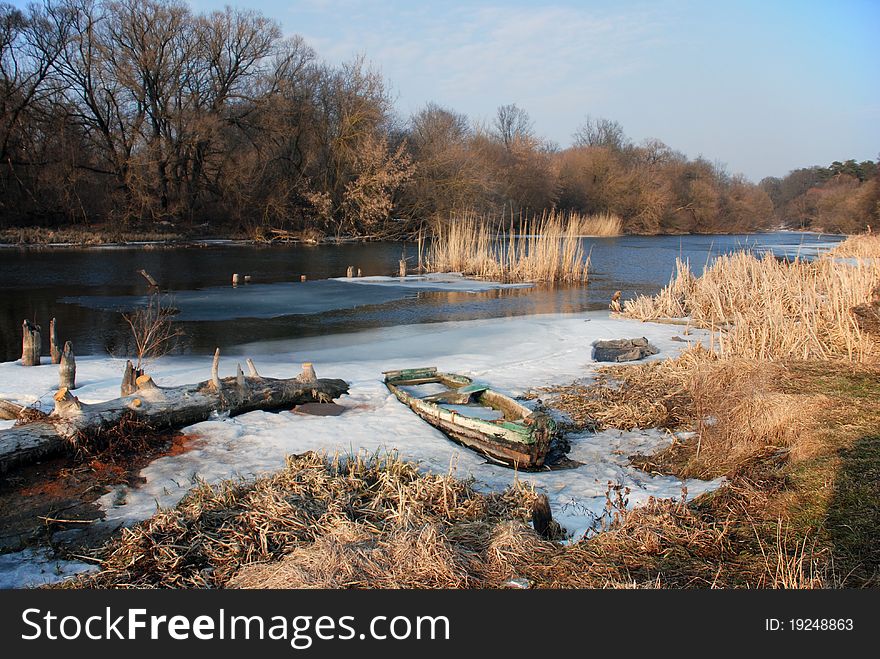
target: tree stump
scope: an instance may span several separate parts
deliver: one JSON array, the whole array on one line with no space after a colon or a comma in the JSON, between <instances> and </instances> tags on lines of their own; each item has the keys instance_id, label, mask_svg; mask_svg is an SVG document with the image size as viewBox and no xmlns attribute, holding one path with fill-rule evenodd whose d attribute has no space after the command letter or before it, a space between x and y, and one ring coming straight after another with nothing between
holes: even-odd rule
<instances>
[{"instance_id":1,"label":"tree stump","mask_svg":"<svg viewBox=\"0 0 880 659\"><path fill-rule=\"evenodd\" d=\"M41 341L41 329L39 325L32 324L27 320L23 320L22 366L33 366L40 365Z\"/></svg>"},{"instance_id":2,"label":"tree stump","mask_svg":"<svg viewBox=\"0 0 880 659\"><path fill-rule=\"evenodd\" d=\"M127 396L133 393L137 390L137 386L136 382L137 378L144 374L143 369L135 369L131 361L127 360L120 389L121 393L121 396Z\"/></svg>"},{"instance_id":3,"label":"tree stump","mask_svg":"<svg viewBox=\"0 0 880 659\"><path fill-rule=\"evenodd\" d=\"M353 278L354 274L354 267L352 266L348 266L346 276L348 278Z\"/></svg>"},{"instance_id":4,"label":"tree stump","mask_svg":"<svg viewBox=\"0 0 880 659\"><path fill-rule=\"evenodd\" d=\"M317 377L312 363L307 362L302 364L302 372L298 375L296 379L298 382L305 383L317 382Z\"/></svg>"},{"instance_id":5,"label":"tree stump","mask_svg":"<svg viewBox=\"0 0 880 659\"><path fill-rule=\"evenodd\" d=\"M551 539L552 534L553 520L548 498L545 494L539 494L534 502L532 510L532 520L535 531L542 537L546 539Z\"/></svg>"},{"instance_id":6,"label":"tree stump","mask_svg":"<svg viewBox=\"0 0 880 659\"><path fill-rule=\"evenodd\" d=\"M405 259L401 259L399 262L399 276L404 279L407 275L407 265Z\"/></svg>"},{"instance_id":7,"label":"tree stump","mask_svg":"<svg viewBox=\"0 0 880 659\"><path fill-rule=\"evenodd\" d=\"M76 389L76 385L75 381L76 375L76 364L71 342L66 341L59 362L59 372L60 388L70 390Z\"/></svg>"},{"instance_id":8,"label":"tree stump","mask_svg":"<svg viewBox=\"0 0 880 659\"><path fill-rule=\"evenodd\" d=\"M56 328L56 319L52 318L50 322L50 351L51 359L53 364L60 364L61 360L62 352L58 344Z\"/></svg>"}]
</instances>

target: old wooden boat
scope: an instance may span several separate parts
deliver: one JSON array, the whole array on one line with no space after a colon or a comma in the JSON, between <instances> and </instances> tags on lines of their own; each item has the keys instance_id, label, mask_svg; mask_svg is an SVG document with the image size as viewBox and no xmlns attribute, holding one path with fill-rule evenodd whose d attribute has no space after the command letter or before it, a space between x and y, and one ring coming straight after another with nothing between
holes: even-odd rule
<instances>
[{"instance_id":1,"label":"old wooden boat","mask_svg":"<svg viewBox=\"0 0 880 659\"><path fill-rule=\"evenodd\" d=\"M438 372L434 366L384 372L386 386L401 401L427 422L440 429L452 439L498 462L521 469L535 469L543 466L555 425L546 414L532 411L509 397L461 375Z\"/></svg>"}]
</instances>

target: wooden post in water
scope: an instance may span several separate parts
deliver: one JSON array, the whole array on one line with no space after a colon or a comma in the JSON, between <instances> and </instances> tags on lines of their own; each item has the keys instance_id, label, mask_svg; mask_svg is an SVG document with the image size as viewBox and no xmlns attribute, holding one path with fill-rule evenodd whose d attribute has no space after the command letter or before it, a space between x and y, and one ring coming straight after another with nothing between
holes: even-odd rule
<instances>
[{"instance_id":1,"label":"wooden post in water","mask_svg":"<svg viewBox=\"0 0 880 659\"><path fill-rule=\"evenodd\" d=\"M362 277L362 272L361 268L358 268L357 271L357 276L358 278Z\"/></svg>"},{"instance_id":2,"label":"wooden post in water","mask_svg":"<svg viewBox=\"0 0 880 659\"><path fill-rule=\"evenodd\" d=\"M56 328L56 319L52 318L50 322L50 350L51 360L53 364L60 364L62 355L60 348L59 350Z\"/></svg>"},{"instance_id":3,"label":"wooden post in water","mask_svg":"<svg viewBox=\"0 0 880 659\"><path fill-rule=\"evenodd\" d=\"M246 283L250 283L251 281L251 276L249 275L245 275L244 278L244 282Z\"/></svg>"},{"instance_id":4,"label":"wooden post in water","mask_svg":"<svg viewBox=\"0 0 880 659\"><path fill-rule=\"evenodd\" d=\"M353 278L354 274L354 267L350 265L347 269L346 277L349 278Z\"/></svg>"},{"instance_id":5,"label":"wooden post in water","mask_svg":"<svg viewBox=\"0 0 880 659\"><path fill-rule=\"evenodd\" d=\"M71 390L76 389L76 364L71 342L66 341L59 362L59 372L60 388L64 388Z\"/></svg>"},{"instance_id":6,"label":"wooden post in water","mask_svg":"<svg viewBox=\"0 0 880 659\"><path fill-rule=\"evenodd\" d=\"M232 275L232 285L233 287L238 286L238 285L240 281L240 276L237 272Z\"/></svg>"},{"instance_id":7,"label":"wooden post in water","mask_svg":"<svg viewBox=\"0 0 880 659\"><path fill-rule=\"evenodd\" d=\"M40 365L41 341L41 329L39 325L32 324L27 320L23 320L23 327L22 352L22 366L33 366Z\"/></svg>"},{"instance_id":8,"label":"wooden post in water","mask_svg":"<svg viewBox=\"0 0 880 659\"><path fill-rule=\"evenodd\" d=\"M304 273L303 275L301 275L300 280L301 282L305 282L307 281L307 277Z\"/></svg>"},{"instance_id":9,"label":"wooden post in water","mask_svg":"<svg viewBox=\"0 0 880 659\"><path fill-rule=\"evenodd\" d=\"M146 280L149 286L153 288L158 288L158 283L144 268L138 271Z\"/></svg>"},{"instance_id":10,"label":"wooden post in water","mask_svg":"<svg viewBox=\"0 0 880 659\"><path fill-rule=\"evenodd\" d=\"M405 259L401 259L399 262L399 276L404 279L407 275L407 265Z\"/></svg>"},{"instance_id":11,"label":"wooden post in water","mask_svg":"<svg viewBox=\"0 0 880 659\"><path fill-rule=\"evenodd\" d=\"M143 375L143 369L135 369L131 361L127 360L122 380L120 391L122 396L127 396L133 393L137 390L137 386L136 382L137 378Z\"/></svg>"}]
</instances>

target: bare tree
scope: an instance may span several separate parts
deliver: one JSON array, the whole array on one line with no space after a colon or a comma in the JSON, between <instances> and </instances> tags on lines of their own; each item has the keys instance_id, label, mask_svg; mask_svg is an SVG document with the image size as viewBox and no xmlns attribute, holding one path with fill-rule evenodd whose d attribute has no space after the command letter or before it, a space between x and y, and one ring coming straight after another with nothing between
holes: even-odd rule
<instances>
[{"instance_id":1,"label":"bare tree","mask_svg":"<svg viewBox=\"0 0 880 659\"><path fill-rule=\"evenodd\" d=\"M527 112L515 104L509 104L498 107L493 123L494 132L505 148L510 148L517 140L530 139L534 137L533 123Z\"/></svg>"},{"instance_id":2,"label":"bare tree","mask_svg":"<svg viewBox=\"0 0 880 659\"><path fill-rule=\"evenodd\" d=\"M142 372L148 360L157 358L167 354L173 350L184 333L181 329L173 324L173 317L175 312L168 299L163 297L159 292L152 292L148 298L146 305L130 313L123 314L123 318L130 328L135 351L137 358L136 370Z\"/></svg>"},{"instance_id":3,"label":"bare tree","mask_svg":"<svg viewBox=\"0 0 880 659\"><path fill-rule=\"evenodd\" d=\"M622 126L616 121L603 118L593 118L588 115L584 123L578 128L573 137L575 146L602 147L616 151L620 151L629 146L629 140L626 136Z\"/></svg>"}]
</instances>

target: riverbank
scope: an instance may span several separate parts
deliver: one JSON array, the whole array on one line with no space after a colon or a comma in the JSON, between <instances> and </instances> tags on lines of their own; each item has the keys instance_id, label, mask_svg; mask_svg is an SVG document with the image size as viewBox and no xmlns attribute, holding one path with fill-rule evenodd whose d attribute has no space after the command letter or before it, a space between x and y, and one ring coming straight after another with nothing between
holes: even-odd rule
<instances>
[{"instance_id":1,"label":"riverbank","mask_svg":"<svg viewBox=\"0 0 880 659\"><path fill-rule=\"evenodd\" d=\"M632 488L608 478L603 518L595 520L602 531L565 544L538 537L528 524L529 492L510 488L504 494L515 502L496 516L479 515L478 532L462 539L460 512L431 519L418 511L438 508L436 500L413 497L405 507L414 517L384 514L368 530L356 513L342 527L321 527L315 535L277 544L251 564L241 559L214 584L230 587L645 587L676 588L699 587L824 588L880 586L880 557L875 540L880 529L880 410L880 367L876 362L876 326L862 319L877 314L880 301L870 296L871 285L858 294L865 299L851 309L849 335L819 331L804 319L802 327L821 347L799 361L785 351L792 337L780 337L757 359L744 338L731 340L722 354L695 344L673 359L599 369L593 378L570 386L540 388L531 394L566 415L574 431L601 437L660 428L673 439L666 447L651 451L626 450L627 463L654 478L674 476L690 483L719 478L725 484L697 496L683 488L679 498L650 499L631 509ZM220 512L242 511L238 504L211 505L227 485L203 492L111 546L107 570L81 582L81 586L112 586L143 578L149 584L160 572L126 570L141 557L160 554L169 542L161 526L190 529ZM280 475L247 487L282 498L287 491L280 483L301 480L303 468L328 473L327 464L293 462ZM848 276L853 265L836 259L855 251L863 259L877 256L877 241L861 239L842 245L814 269L840 268ZM821 279L819 295L801 288L801 304L783 308L806 319L838 289L825 287ZM754 258L752 287L766 286L765 273L777 282L776 264ZM750 297L716 305L742 325ZM219 546L229 545L240 524L212 539ZM195 563L213 574L214 559L204 554ZM263 532L275 539L281 523L269 521ZM402 466L386 466L375 478L383 480ZM466 486L456 481L443 485L454 493ZM839 350L854 338L862 350ZM669 301L670 290L655 297L658 305ZM432 529L427 536L413 535L419 527ZM489 503L476 497L475 507L485 510ZM693 302L686 291L683 304Z\"/></svg>"}]
</instances>

